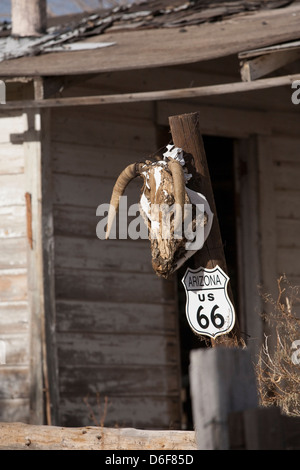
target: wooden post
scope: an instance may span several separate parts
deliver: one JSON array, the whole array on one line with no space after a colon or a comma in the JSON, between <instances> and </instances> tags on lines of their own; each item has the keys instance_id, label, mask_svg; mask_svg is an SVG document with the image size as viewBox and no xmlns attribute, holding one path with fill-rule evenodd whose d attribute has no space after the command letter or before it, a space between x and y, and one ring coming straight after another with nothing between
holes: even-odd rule
<instances>
[{"instance_id":1,"label":"wooden post","mask_svg":"<svg viewBox=\"0 0 300 470\"><path fill-rule=\"evenodd\" d=\"M170 128L174 145L182 149L193 157L195 169L193 177L187 185L192 190L202 193L207 199L214 216L213 224L209 235L202 249L193 256L191 260L195 268L202 267L211 269L217 265L227 274L228 274L216 209L211 181L206 156L202 137L199 126L199 113L193 113L174 116L169 117ZM229 335L222 335L211 341L213 346L216 344L225 344L229 346L238 346L241 340L237 324ZM228 294L234 306L230 285L228 285Z\"/></svg>"},{"instance_id":2,"label":"wooden post","mask_svg":"<svg viewBox=\"0 0 300 470\"><path fill-rule=\"evenodd\" d=\"M45 0L12 0L11 8L12 18L12 34L18 36L24 37L29 36L38 36L46 31L47 17L46 9L47 1Z\"/></svg>"},{"instance_id":3,"label":"wooden post","mask_svg":"<svg viewBox=\"0 0 300 470\"><path fill-rule=\"evenodd\" d=\"M217 347L219 348L198 349L191 352L190 363L190 375L193 418L195 426L197 446L199 450L228 450L230 446L229 431L229 414L250 409L257 409L258 403L255 374L249 352L245 349Z\"/></svg>"}]
</instances>

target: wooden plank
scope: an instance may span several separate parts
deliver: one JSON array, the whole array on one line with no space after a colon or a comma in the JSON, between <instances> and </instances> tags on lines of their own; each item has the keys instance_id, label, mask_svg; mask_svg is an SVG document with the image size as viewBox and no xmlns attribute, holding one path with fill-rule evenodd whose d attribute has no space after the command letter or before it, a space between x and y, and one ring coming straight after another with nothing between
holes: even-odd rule
<instances>
[{"instance_id":1,"label":"wooden plank","mask_svg":"<svg viewBox=\"0 0 300 470\"><path fill-rule=\"evenodd\" d=\"M146 157L153 152L153 144L155 141L155 130L154 126L144 122L135 122L134 126L130 123L125 122L121 123L102 120L97 120L97 114L93 115L90 119L83 119L80 115L74 116L67 108L61 113L58 111L52 114L53 121L52 128L52 140L58 142L76 143L82 145L89 145L101 147L117 148L121 150L134 148L142 153L141 158Z\"/></svg>"},{"instance_id":2,"label":"wooden plank","mask_svg":"<svg viewBox=\"0 0 300 470\"><path fill-rule=\"evenodd\" d=\"M276 209L276 216L282 219L300 219L300 204L299 191L293 190L283 190L281 191L276 191L274 197L274 205Z\"/></svg>"},{"instance_id":3,"label":"wooden plank","mask_svg":"<svg viewBox=\"0 0 300 470\"><path fill-rule=\"evenodd\" d=\"M21 238L10 238L2 239L0 245L0 269L6 269L25 268L27 265L27 252L26 254L27 241L25 237Z\"/></svg>"},{"instance_id":4,"label":"wooden plank","mask_svg":"<svg viewBox=\"0 0 300 470\"><path fill-rule=\"evenodd\" d=\"M16 449L57 450L149 450L196 450L195 441L195 433L192 431L177 431L163 430L156 431L146 430L98 427L88 427L66 428L50 426L34 426L21 423L0 423L0 449Z\"/></svg>"},{"instance_id":5,"label":"wooden plank","mask_svg":"<svg viewBox=\"0 0 300 470\"><path fill-rule=\"evenodd\" d=\"M181 114L187 112L199 112L200 108L199 120L203 134L239 138L251 137L254 134L271 134L298 137L299 123L298 115L292 112L297 108L289 102L285 102L285 98L277 96L281 89L276 89L276 101L274 97L275 90L265 90L263 97L259 91L252 93L245 93L237 95L224 96L220 96L217 100L213 97L194 100L185 100L184 102L172 101L157 102L157 117L159 125L168 125L168 117L174 115ZM283 109L283 103L287 103L287 108Z\"/></svg>"},{"instance_id":6,"label":"wooden plank","mask_svg":"<svg viewBox=\"0 0 300 470\"><path fill-rule=\"evenodd\" d=\"M16 333L21 332L25 333L29 327L28 310L28 306L27 302L23 301L19 301L15 302L0 302L0 330L2 334L11 333Z\"/></svg>"},{"instance_id":7,"label":"wooden plank","mask_svg":"<svg viewBox=\"0 0 300 470\"><path fill-rule=\"evenodd\" d=\"M23 365L28 366L29 362L29 348L28 335L23 333L9 334L4 334L0 333L0 339L5 342L6 348L6 365L10 366L15 365Z\"/></svg>"},{"instance_id":8,"label":"wooden plank","mask_svg":"<svg viewBox=\"0 0 300 470\"><path fill-rule=\"evenodd\" d=\"M24 173L24 162L23 145L13 145L10 143L0 143L0 174L7 174ZM2 118L0 122L2 126Z\"/></svg>"},{"instance_id":9,"label":"wooden plank","mask_svg":"<svg viewBox=\"0 0 300 470\"><path fill-rule=\"evenodd\" d=\"M18 301L22 301L27 299L27 270L23 269L7 270L0 270L0 302Z\"/></svg>"},{"instance_id":10,"label":"wooden plank","mask_svg":"<svg viewBox=\"0 0 300 470\"><path fill-rule=\"evenodd\" d=\"M157 108L158 124L163 125L168 125L168 116L180 114L187 112L195 112L201 109L199 113L199 124L203 135L214 135L227 137L242 138L248 137L256 133L271 134L270 122L266 112L253 111L248 109L239 109L222 106L211 106L203 104L200 105L192 102L179 103L169 101L157 102Z\"/></svg>"},{"instance_id":11,"label":"wooden plank","mask_svg":"<svg viewBox=\"0 0 300 470\"><path fill-rule=\"evenodd\" d=\"M260 56L253 59L243 60L241 64L241 77L243 81L252 81L267 75L272 72L290 63L294 62L300 58L300 53L299 48L298 50L286 51L276 51L265 54Z\"/></svg>"},{"instance_id":12,"label":"wooden plank","mask_svg":"<svg viewBox=\"0 0 300 470\"><path fill-rule=\"evenodd\" d=\"M95 216L96 212L95 206L91 207L82 206L84 207L76 206L55 204L53 207L54 231L55 236L62 235L68 236L70 235L80 237L90 237L94 238L96 233L96 227L97 221Z\"/></svg>"},{"instance_id":13,"label":"wooden plank","mask_svg":"<svg viewBox=\"0 0 300 470\"><path fill-rule=\"evenodd\" d=\"M261 347L259 339L263 340L263 326L260 316L252 313L262 311L261 299L258 295L258 286L261 282L260 263L260 236L259 223L257 215L258 197L258 175L257 146L256 137L248 139L239 140L235 142L234 150L235 168L235 180L236 202L238 207L236 225L237 229L239 288L239 317L241 324L241 330L247 334L247 346L253 357L256 357L260 347ZM253 341L254 337L258 341Z\"/></svg>"},{"instance_id":14,"label":"wooden plank","mask_svg":"<svg viewBox=\"0 0 300 470\"><path fill-rule=\"evenodd\" d=\"M0 234L1 239L13 238L26 237L25 210L25 205L17 206L11 205L6 206L0 206L0 217L1 221ZM8 199L7 203L11 202ZM25 203L25 197L24 200Z\"/></svg>"},{"instance_id":15,"label":"wooden plank","mask_svg":"<svg viewBox=\"0 0 300 470\"><path fill-rule=\"evenodd\" d=\"M243 412L245 423L245 430L246 448L250 450L284 450L284 440L282 432L280 410L275 408L266 409L246 410Z\"/></svg>"},{"instance_id":16,"label":"wooden plank","mask_svg":"<svg viewBox=\"0 0 300 470\"><path fill-rule=\"evenodd\" d=\"M40 75L45 76L78 74L96 72L103 72L115 70L139 69L197 62L238 53L242 51L284 42L299 38L298 14L300 9L298 3L285 8L271 10L264 10L243 16L235 21L230 19L222 21L222 27L216 22L186 27L184 34L179 32L179 28L160 28L139 31L119 32L105 34L105 40L109 42L116 42L116 46L95 50L90 53L83 51L68 53L43 54L35 57L26 57L3 62L0 67L0 76L33 76ZM103 36L94 36L93 41L103 41ZM137 55L137 43L140 47Z\"/></svg>"},{"instance_id":17,"label":"wooden plank","mask_svg":"<svg viewBox=\"0 0 300 470\"><path fill-rule=\"evenodd\" d=\"M270 152L270 139L258 137L258 161L259 183L259 200L258 208L259 228L261 235L261 249L260 253L261 257L261 291L269 295L275 299L277 296L277 276L278 274L276 264L277 239L276 226L276 217L274 201L275 195L274 172L274 154ZM267 323L264 327L264 333L268 335L270 326ZM271 306L265 303L264 310L267 314ZM273 334L270 343L274 338Z\"/></svg>"},{"instance_id":18,"label":"wooden plank","mask_svg":"<svg viewBox=\"0 0 300 470\"><path fill-rule=\"evenodd\" d=\"M169 304L137 303L133 303L129 301L125 303L118 303L111 299L111 301L90 301L56 300L56 306L57 322L59 331L69 332L74 331L106 333L119 333L140 334L146 332L150 334L174 334L176 331L177 315L175 305Z\"/></svg>"},{"instance_id":19,"label":"wooden plank","mask_svg":"<svg viewBox=\"0 0 300 470\"><path fill-rule=\"evenodd\" d=\"M221 60L225 67L220 65L217 60L208 63L203 63L181 66L165 67L131 70L93 75L85 81L81 80L77 87L74 80L74 87L70 86L63 91L61 97L74 96L90 96L100 94L128 92L141 92L175 88L186 88L191 86L215 85L221 83L231 83L240 78L236 66L236 57L227 57ZM147 116L151 120L151 106L144 104L132 103L125 106L121 105L117 107L101 107L106 116L106 111L109 120L111 115L122 120L135 116L138 120ZM150 114L145 115L146 108ZM173 79L170 82L170 73Z\"/></svg>"},{"instance_id":20,"label":"wooden plank","mask_svg":"<svg viewBox=\"0 0 300 470\"><path fill-rule=\"evenodd\" d=\"M291 450L299 450L300 446L299 445L299 436L300 418L298 417L293 417L293 418L286 416L283 415L281 418L283 433L285 437L285 445L286 449Z\"/></svg>"},{"instance_id":21,"label":"wooden plank","mask_svg":"<svg viewBox=\"0 0 300 470\"><path fill-rule=\"evenodd\" d=\"M296 441L289 432L286 432L284 423L288 423L291 431L297 434L297 428L299 428L299 420L294 418L281 416L279 408L272 407L268 408L259 408L246 410L239 412L229 414L230 438L230 450L292 450L298 448L293 445Z\"/></svg>"},{"instance_id":22,"label":"wooden plank","mask_svg":"<svg viewBox=\"0 0 300 470\"><path fill-rule=\"evenodd\" d=\"M11 175L0 175L0 206L17 205L25 205L25 180L23 174Z\"/></svg>"},{"instance_id":23,"label":"wooden plank","mask_svg":"<svg viewBox=\"0 0 300 470\"><path fill-rule=\"evenodd\" d=\"M140 126L141 125L146 125L152 122L153 114L153 106L150 102L140 103L121 103L117 106L105 105L101 106L101 113L96 107L72 107L72 115L80 120L83 119L89 121L93 119L100 123L108 122L112 123L117 122L124 125L128 124ZM90 90L90 81L85 74L80 88L67 86L62 92L61 97L88 96L102 94L106 89L108 93L119 90L120 94L124 90L131 89L134 81L139 83L134 83L134 91L138 91L140 86L140 80L146 89L145 82L153 88L153 81L150 82L148 75L145 71L141 71L142 75L139 82L136 72L132 72L128 79L125 71L121 78L119 73L113 74L101 74L94 77L96 84L94 89ZM55 110L55 108L51 110L54 119L59 116L60 111L66 116L70 111L66 109ZM157 71L151 72L156 78ZM106 77L106 84L103 83L103 77ZM158 89L162 89L160 84Z\"/></svg>"},{"instance_id":24,"label":"wooden plank","mask_svg":"<svg viewBox=\"0 0 300 470\"><path fill-rule=\"evenodd\" d=\"M24 139L24 133L26 130L26 121L25 114L21 111L10 111L4 114L6 115L1 114L0 139L1 144L8 143L12 143L16 145L18 144L22 144Z\"/></svg>"},{"instance_id":25,"label":"wooden plank","mask_svg":"<svg viewBox=\"0 0 300 470\"><path fill-rule=\"evenodd\" d=\"M178 409L178 400L173 397L146 397L135 396L131 397L108 397L108 407L104 422L105 426L122 428L135 427L140 429L161 430L177 429L180 428L180 423L177 417L179 416ZM92 409L95 415L98 426L103 415L103 408L99 410L97 402L97 397L89 397L90 408L83 401L84 396L76 399L66 401L62 399L62 426L70 426L95 425L95 420L90 414Z\"/></svg>"},{"instance_id":26,"label":"wooden plank","mask_svg":"<svg viewBox=\"0 0 300 470\"><path fill-rule=\"evenodd\" d=\"M51 150L53 157L53 171L56 173L63 173L71 175L106 177L111 177L116 178L125 167L128 164L135 161L139 161L143 158L144 153L134 148L130 149L117 149L113 147L108 148L89 145L88 141L84 147L70 142L52 142L51 146Z\"/></svg>"},{"instance_id":27,"label":"wooden plank","mask_svg":"<svg viewBox=\"0 0 300 470\"><path fill-rule=\"evenodd\" d=\"M89 189L86 193L89 196L86 199L87 206L84 205L84 200L76 196L74 198L76 203L81 202L81 206L75 205L71 205L73 198L67 193L67 187L76 187L76 179L67 178L68 186L63 187L63 183L64 179L62 177L61 184L58 189L59 196L62 200L66 201L68 205L55 204L53 209L54 211L54 231L56 236L72 236L80 238L98 239L99 243L102 241L97 237L97 224L103 220L106 216L96 215L98 204L103 203L108 204L114 182L110 179L110 184L104 182L103 186L107 186L104 190L108 195L101 196L100 187L98 186L99 191L97 195L97 181L87 178L86 179L87 184L91 182ZM127 204L128 209L132 203L136 204L139 200L142 180L139 179L136 183L132 182L130 187L127 187L124 195L128 197ZM146 251L149 242L138 239L131 242L144 245ZM82 179L79 179L80 183L78 189L82 190L81 194L84 199L84 185ZM127 227L133 219L139 216L138 210L134 216L128 216ZM117 216L117 228L118 224L119 216ZM113 240L109 240L108 243L113 243ZM129 238L126 242L131 243ZM98 245L103 247L107 245ZM99 198L100 193L101 199Z\"/></svg>"},{"instance_id":28,"label":"wooden plank","mask_svg":"<svg viewBox=\"0 0 300 470\"><path fill-rule=\"evenodd\" d=\"M113 187L115 182L113 178L102 179L100 184L99 177L93 177L55 174L53 175L54 195L54 203L64 205L74 205L78 207L93 207L95 216L97 208L100 204L109 204ZM128 199L128 207L134 203L138 203L142 186L142 178L137 178L128 185L124 194ZM95 230L98 219L95 218Z\"/></svg>"},{"instance_id":29,"label":"wooden plank","mask_svg":"<svg viewBox=\"0 0 300 470\"><path fill-rule=\"evenodd\" d=\"M41 108L54 108L80 106L86 106L106 104L115 104L131 102L137 102L152 101L184 99L240 93L279 87L290 86L295 81L300 79L299 74L262 79L252 82L236 82L227 84L215 85L211 85L200 87L145 92L102 95L82 97L56 98L41 100L32 100L9 102L2 106L1 110ZM83 131L87 133L94 130L83 127ZM72 134L67 135L68 140L72 138Z\"/></svg>"},{"instance_id":30,"label":"wooden plank","mask_svg":"<svg viewBox=\"0 0 300 470\"><path fill-rule=\"evenodd\" d=\"M298 155L299 158L299 162L278 162L274 166L274 182L276 190L300 190L300 185L299 181L300 175L300 151Z\"/></svg>"},{"instance_id":31,"label":"wooden plank","mask_svg":"<svg viewBox=\"0 0 300 470\"><path fill-rule=\"evenodd\" d=\"M290 248L283 248L281 247L277 249L277 272L281 274L285 273L289 279L289 276L299 276L300 274L299 259L300 261L300 247Z\"/></svg>"},{"instance_id":32,"label":"wooden plank","mask_svg":"<svg viewBox=\"0 0 300 470\"><path fill-rule=\"evenodd\" d=\"M274 163L276 164L299 163L300 159L299 141L299 137L297 138L289 138L285 135L280 136L274 136L270 139L269 144L271 149L274 154Z\"/></svg>"},{"instance_id":33,"label":"wooden plank","mask_svg":"<svg viewBox=\"0 0 300 470\"><path fill-rule=\"evenodd\" d=\"M160 279L155 274L141 273L124 273L112 271L102 272L103 271L83 269L79 270L57 268L55 273L56 279L56 298L60 299L101 301L130 302L173 303L174 295L174 282Z\"/></svg>"},{"instance_id":34,"label":"wooden plank","mask_svg":"<svg viewBox=\"0 0 300 470\"><path fill-rule=\"evenodd\" d=\"M267 53L273 52L284 51L288 51L296 49L298 49L300 45L300 41L298 40L294 40L296 41L287 42L283 44L277 44L269 46L259 48L252 50L244 51L239 53L238 56L241 59L245 59L249 58L258 57Z\"/></svg>"},{"instance_id":35,"label":"wooden plank","mask_svg":"<svg viewBox=\"0 0 300 470\"><path fill-rule=\"evenodd\" d=\"M6 364L6 365L0 367L1 382L0 395L0 403L4 399L28 398L29 394L29 366L19 366ZM1 404L0 407L1 410Z\"/></svg>"},{"instance_id":36,"label":"wooden plank","mask_svg":"<svg viewBox=\"0 0 300 470\"><path fill-rule=\"evenodd\" d=\"M125 240L99 240L98 238L87 240L83 238L65 237L56 236L55 241L55 263L57 267L80 269L84 268L101 270L105 271L106 269L119 271L148 272L152 273L150 246L150 242L145 242ZM1 265L1 255L0 257L0 267Z\"/></svg>"},{"instance_id":37,"label":"wooden plank","mask_svg":"<svg viewBox=\"0 0 300 470\"><path fill-rule=\"evenodd\" d=\"M26 202L27 234L28 293L28 297L30 316L30 335L29 339L32 358L30 362L30 374L31 378L30 395L30 422L37 424L42 424L44 419L43 364L43 344L44 338L43 315L44 310L43 305L42 249L41 230L41 210L42 198L41 175L41 142L40 138L41 128L41 112L37 110L28 110L26 114L26 118L28 125L24 145L25 167L24 180L25 178Z\"/></svg>"},{"instance_id":38,"label":"wooden plank","mask_svg":"<svg viewBox=\"0 0 300 470\"><path fill-rule=\"evenodd\" d=\"M42 122L42 129L41 146L43 161L41 168L41 178L42 200L40 216L41 228L41 255L43 263L41 276L42 280L44 317L43 330L44 334L43 363L43 367L45 394L46 420L47 424L55 424L59 423L59 402L58 379L58 364L57 359L56 336L55 285L54 240L53 199L52 161L50 132L52 121L51 113L47 111L41 114Z\"/></svg>"},{"instance_id":39,"label":"wooden plank","mask_svg":"<svg viewBox=\"0 0 300 470\"><path fill-rule=\"evenodd\" d=\"M94 367L88 366L64 366L60 367L60 395L62 398L79 397L95 397L99 396L102 400L106 397L154 396L178 396L178 389L179 387L177 366L148 366L113 365L98 365Z\"/></svg>"},{"instance_id":40,"label":"wooden plank","mask_svg":"<svg viewBox=\"0 0 300 470\"><path fill-rule=\"evenodd\" d=\"M65 364L76 366L101 365L139 365L145 367L149 365L177 365L176 338L172 335L151 335L143 334L139 335L127 334L99 334L91 332L85 333L78 332L64 333L57 333L57 343L59 362Z\"/></svg>"},{"instance_id":41,"label":"wooden plank","mask_svg":"<svg viewBox=\"0 0 300 470\"><path fill-rule=\"evenodd\" d=\"M27 297L27 251L25 205L24 148L22 144L26 127L25 114L12 112L1 118L0 133L0 206L0 213L1 223L0 236L1 240L0 247L0 320L1 340L5 342L6 356L6 364L0 367L1 386L0 395L0 419L28 419L29 409L28 405L29 387L29 317Z\"/></svg>"},{"instance_id":42,"label":"wooden plank","mask_svg":"<svg viewBox=\"0 0 300 470\"><path fill-rule=\"evenodd\" d=\"M281 248L300 248L300 219L286 219L276 218L277 236L277 246Z\"/></svg>"},{"instance_id":43,"label":"wooden plank","mask_svg":"<svg viewBox=\"0 0 300 470\"><path fill-rule=\"evenodd\" d=\"M23 398L19 399L17 398L6 399L0 400L1 418L3 422L20 422L27 423L29 414L29 398Z\"/></svg>"}]
</instances>

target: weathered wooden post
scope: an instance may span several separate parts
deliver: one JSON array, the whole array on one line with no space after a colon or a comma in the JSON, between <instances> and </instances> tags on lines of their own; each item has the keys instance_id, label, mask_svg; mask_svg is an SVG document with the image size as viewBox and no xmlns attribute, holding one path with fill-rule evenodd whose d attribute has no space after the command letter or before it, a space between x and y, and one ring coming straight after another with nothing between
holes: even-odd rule
<instances>
[{"instance_id":1,"label":"weathered wooden post","mask_svg":"<svg viewBox=\"0 0 300 470\"><path fill-rule=\"evenodd\" d=\"M244 345L236 322L234 327L222 333L209 334L207 329L206 334L210 336L212 346L220 346L215 348L199 349L191 352L190 373L191 393L193 416L196 432L198 449L229 449L230 444L229 439L228 417L230 413L257 407L257 399L256 382L251 361L247 350L237 347ZM174 145L183 149L186 153L191 155L194 161L194 174L187 186L205 196L214 215L212 227L203 247L195 253L188 263L196 269L188 268L183 280L188 298L187 306L191 303L196 293L197 320L201 328L201 321L204 321L202 329L207 328L210 320L214 322L220 321L221 315L214 316L213 309L210 318L207 314L202 317L202 307L205 297L213 294L207 294L208 290L203 287L190 293L188 287L194 274L213 272L214 268L219 267L227 276L227 268L209 171L204 147L199 125L199 113L193 113L169 117L170 127ZM233 304L231 288L227 292ZM219 297L215 295L214 302Z\"/></svg>"},{"instance_id":2,"label":"weathered wooden post","mask_svg":"<svg viewBox=\"0 0 300 470\"><path fill-rule=\"evenodd\" d=\"M174 145L182 149L193 157L196 172L188 184L188 188L201 193L205 196L214 215L211 231L202 249L197 252L191 259L192 264L196 267L202 266L210 269L218 266L227 274L227 268L217 214L212 187L206 156L202 137L199 125L199 113L191 113L169 117L170 128ZM239 345L241 340L237 323L229 335L223 335L211 340L212 345L221 344L228 346L235 346ZM233 303L231 290L229 285L228 293L231 301Z\"/></svg>"}]
</instances>

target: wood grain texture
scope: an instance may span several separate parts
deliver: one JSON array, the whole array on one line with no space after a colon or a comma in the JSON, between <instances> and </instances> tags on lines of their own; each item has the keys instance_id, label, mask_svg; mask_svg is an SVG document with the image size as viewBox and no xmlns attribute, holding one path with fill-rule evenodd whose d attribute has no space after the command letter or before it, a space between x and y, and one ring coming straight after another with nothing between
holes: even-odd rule
<instances>
[{"instance_id":1,"label":"wood grain texture","mask_svg":"<svg viewBox=\"0 0 300 470\"><path fill-rule=\"evenodd\" d=\"M196 450L195 439L195 433L191 431L150 431L135 429L117 429L102 427L97 427L67 428L48 426L48 427L27 425L23 423L1 423L0 428L1 432L0 445L0 449L23 450L21 449L50 450Z\"/></svg>"},{"instance_id":2,"label":"wood grain texture","mask_svg":"<svg viewBox=\"0 0 300 470\"><path fill-rule=\"evenodd\" d=\"M115 299L95 301L56 299L56 311L59 331L70 332L75 331L90 332L88 331L116 334L120 333L137 334L141 334L146 331L150 334L176 334L177 314L176 307L171 303L135 302L128 300L126 303L118 302Z\"/></svg>"},{"instance_id":3,"label":"wood grain texture","mask_svg":"<svg viewBox=\"0 0 300 470\"><path fill-rule=\"evenodd\" d=\"M97 397L108 398L110 402L107 418L109 425L145 427L167 429L171 426L180 427L181 408L179 394L180 393L176 296L174 280L166 281L159 278L154 274L151 263L149 240L102 240L97 237L96 229L101 217L95 212L100 204L109 202L113 186L118 175L128 164L145 159L156 147L156 132L147 105L142 120L136 116L136 106L129 106L124 115L116 116L116 110L106 110L105 116L95 108L82 110L74 108L74 112L66 109L62 113L52 110L52 161L54 258L56 329L56 346L59 376L59 394L60 424L69 426L93 423L88 405L83 401L87 398L98 418L98 407ZM125 194L128 198L128 206L139 201L143 181L139 178L126 188ZM139 116L144 113L139 108Z\"/></svg>"},{"instance_id":4,"label":"wood grain texture","mask_svg":"<svg viewBox=\"0 0 300 470\"><path fill-rule=\"evenodd\" d=\"M29 319L28 296L28 273L26 227L25 190L25 177L24 172L25 160L23 140L26 129L26 121L24 112L17 113L11 112L0 118L0 219L1 223L0 234L0 338L5 344L5 364L0 365L0 420L28 420L29 414L30 375L29 366L30 359L29 346Z\"/></svg>"}]
</instances>

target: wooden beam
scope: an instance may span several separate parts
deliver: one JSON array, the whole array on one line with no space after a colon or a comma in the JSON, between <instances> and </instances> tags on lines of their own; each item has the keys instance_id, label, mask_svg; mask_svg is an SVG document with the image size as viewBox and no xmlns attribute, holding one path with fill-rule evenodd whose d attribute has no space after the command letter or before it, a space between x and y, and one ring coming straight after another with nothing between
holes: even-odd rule
<instances>
[{"instance_id":1,"label":"wooden beam","mask_svg":"<svg viewBox=\"0 0 300 470\"><path fill-rule=\"evenodd\" d=\"M43 343L44 339L43 328L44 315L43 302L42 252L41 225L40 210L41 212L41 147L39 139L40 129L40 111L29 110L26 114L27 125L28 129L25 134L24 141L25 173L26 195L25 193L26 200L28 236L27 263L28 275L28 293L30 316L30 352L31 356L30 381L30 422L33 424L43 424L44 415L43 370Z\"/></svg>"},{"instance_id":2,"label":"wooden beam","mask_svg":"<svg viewBox=\"0 0 300 470\"><path fill-rule=\"evenodd\" d=\"M197 450L195 434L193 431L171 431L141 430L130 428L81 427L77 428L70 428L62 427L29 425L21 423L0 423L0 450L101 450L160 450L164 451L169 450Z\"/></svg>"},{"instance_id":3,"label":"wooden beam","mask_svg":"<svg viewBox=\"0 0 300 470\"><path fill-rule=\"evenodd\" d=\"M260 192L258 162L258 149L257 136L253 135L247 139L236 139L234 145L235 188L236 196L238 203L238 209L236 217L238 258L238 269L239 283L238 281L239 297L240 321L242 331L246 332L251 337L247 343L247 347L251 354L253 361L256 360L259 350L263 341L263 324L261 316L257 312L263 312L262 299L258 292L258 287L261 282L261 258L260 254L261 238L261 231L257 214L259 205L259 196Z\"/></svg>"},{"instance_id":4,"label":"wooden beam","mask_svg":"<svg viewBox=\"0 0 300 470\"><path fill-rule=\"evenodd\" d=\"M59 423L59 398L58 375L58 364L56 338L56 311L54 261L54 233L53 210L53 201L52 158L50 142L50 134L51 118L49 109L40 110L41 114L41 132L40 137L41 145L42 163L40 172L41 184L41 209L40 213L41 223L41 241L42 271L41 278L43 286L43 299L44 315L43 332L44 336L43 341L43 356L45 397L46 423L56 425Z\"/></svg>"},{"instance_id":5,"label":"wooden beam","mask_svg":"<svg viewBox=\"0 0 300 470\"><path fill-rule=\"evenodd\" d=\"M205 196L214 215L211 231L202 249L195 253L192 259L194 263L194 268L202 267L210 269L219 266L224 272L228 274L227 266L224 251L212 186L202 137L199 125L199 113L195 113L185 114L177 116L171 116L169 120L172 137L174 145L183 149L186 153L191 154L194 160L196 173L188 184L188 188L201 193ZM223 335L218 337L214 340L212 340L212 344L238 345L240 340L240 336L237 326L229 335ZM230 287L229 285L228 294L231 298L232 303L234 304Z\"/></svg>"},{"instance_id":6,"label":"wooden beam","mask_svg":"<svg viewBox=\"0 0 300 470\"><path fill-rule=\"evenodd\" d=\"M253 82L237 82L226 84L215 85L199 87L157 91L105 95L101 95L82 97L76 97L29 100L19 101L12 101L0 106L0 112L4 112L8 110L16 109L37 108L46 108L95 105L127 103L164 100L171 99L176 99L193 98L209 96L214 96L259 90L264 89L285 86L291 86L293 81L300 80L300 74L295 74L285 76L258 80Z\"/></svg>"},{"instance_id":7,"label":"wooden beam","mask_svg":"<svg viewBox=\"0 0 300 470\"><path fill-rule=\"evenodd\" d=\"M300 49L296 50L286 51L278 51L259 56L252 59L246 60L241 61L241 69L240 71L242 80L247 82L255 80L272 72L282 67L299 59L300 57Z\"/></svg>"}]
</instances>

